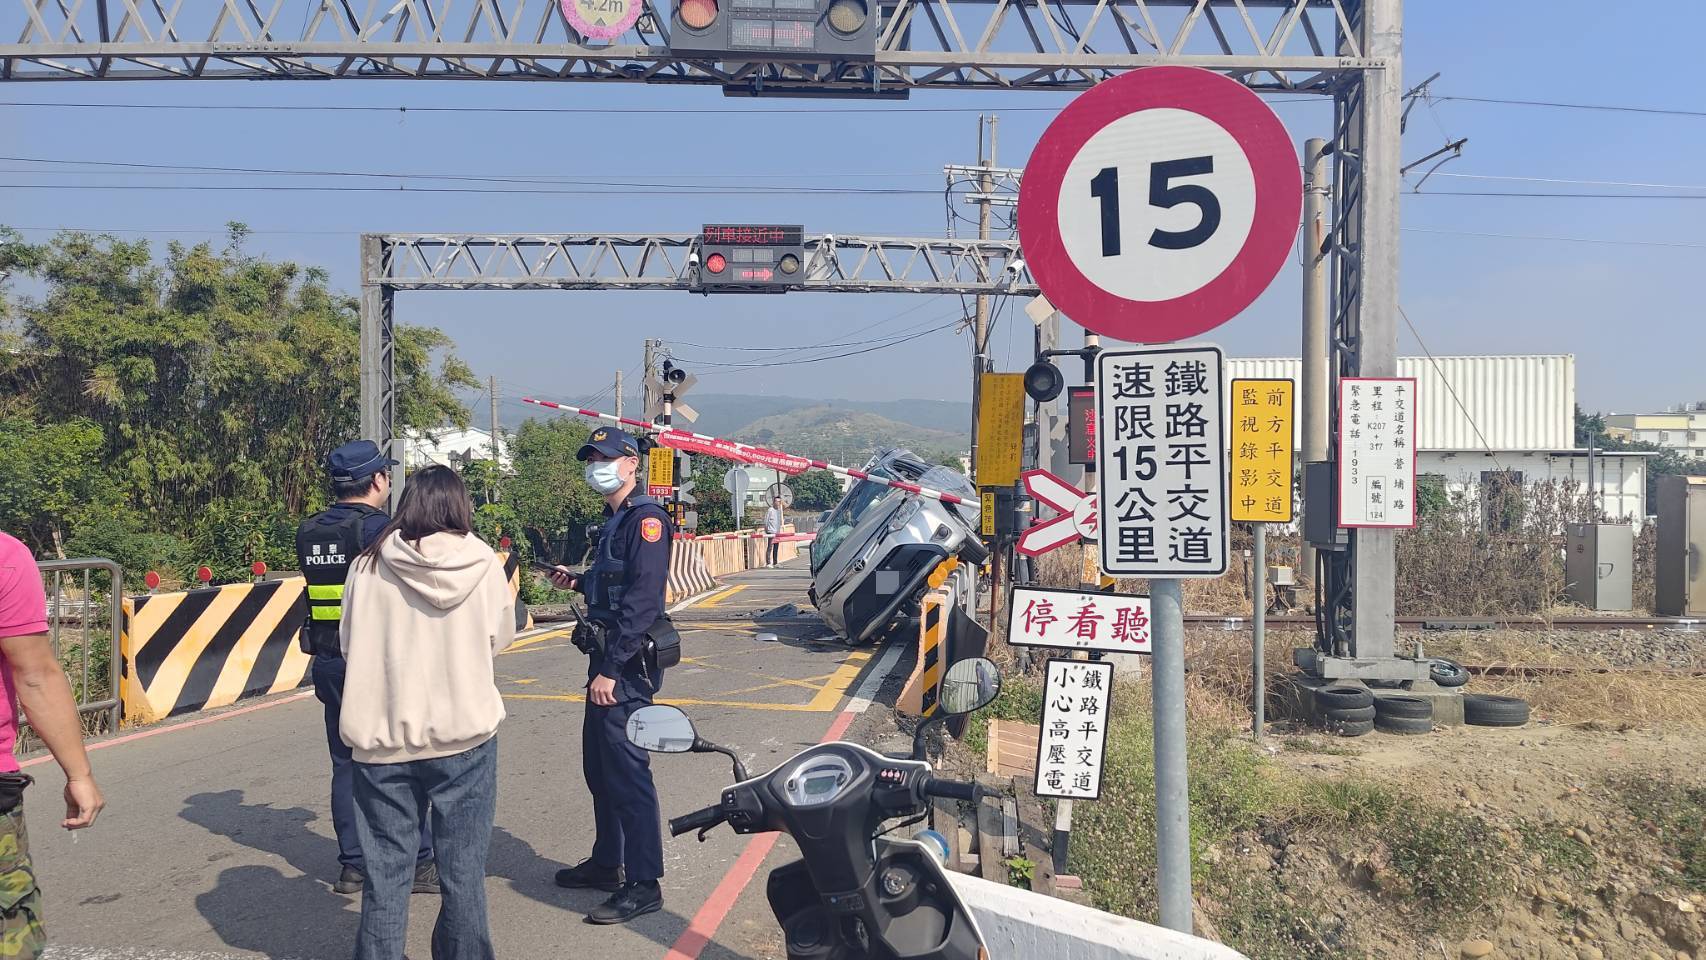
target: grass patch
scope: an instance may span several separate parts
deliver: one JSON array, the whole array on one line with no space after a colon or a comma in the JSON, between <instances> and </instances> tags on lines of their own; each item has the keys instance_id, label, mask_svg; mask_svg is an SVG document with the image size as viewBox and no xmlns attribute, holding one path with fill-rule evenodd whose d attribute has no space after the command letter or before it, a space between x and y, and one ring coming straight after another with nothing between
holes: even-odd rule
<instances>
[{"instance_id":1,"label":"grass patch","mask_svg":"<svg viewBox=\"0 0 1706 960\"><path fill-rule=\"evenodd\" d=\"M1688 887L1706 891L1706 787L1687 785L1668 780L1631 778L1619 781L1616 785L1631 813L1651 825L1659 842L1668 854L1682 861L1682 880Z\"/></svg>"},{"instance_id":2,"label":"grass patch","mask_svg":"<svg viewBox=\"0 0 1706 960\"><path fill-rule=\"evenodd\" d=\"M1312 960L1351 960L1364 954L1352 951L1349 936L1342 924L1294 900L1280 891L1270 877L1247 870L1224 871L1209 881L1200 891L1205 897L1216 902L1213 921L1224 942L1252 958L1282 960L1308 957Z\"/></svg>"},{"instance_id":3,"label":"grass patch","mask_svg":"<svg viewBox=\"0 0 1706 960\"><path fill-rule=\"evenodd\" d=\"M1474 912L1497 901L1510 875L1509 848L1490 824L1480 816L1436 808L1414 808L1390 822L1387 839L1392 868L1416 896L1438 910L1456 913Z\"/></svg>"},{"instance_id":4,"label":"grass patch","mask_svg":"<svg viewBox=\"0 0 1706 960\"><path fill-rule=\"evenodd\" d=\"M1289 736L1282 739L1281 743L1289 751L1336 756L1358 756L1360 751L1320 738L1297 736Z\"/></svg>"},{"instance_id":5,"label":"grass patch","mask_svg":"<svg viewBox=\"0 0 1706 960\"><path fill-rule=\"evenodd\" d=\"M1543 867L1548 871L1578 877L1586 877L1597 861L1592 850L1558 827L1525 820L1517 824L1517 832L1525 852L1540 856Z\"/></svg>"}]
</instances>

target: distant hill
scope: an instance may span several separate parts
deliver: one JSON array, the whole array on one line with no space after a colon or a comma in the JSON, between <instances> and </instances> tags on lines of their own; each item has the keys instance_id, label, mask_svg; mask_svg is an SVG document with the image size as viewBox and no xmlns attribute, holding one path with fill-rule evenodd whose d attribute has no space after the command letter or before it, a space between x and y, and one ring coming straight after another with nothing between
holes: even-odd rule
<instances>
[{"instance_id":1,"label":"distant hill","mask_svg":"<svg viewBox=\"0 0 1706 960\"><path fill-rule=\"evenodd\" d=\"M815 399L792 397L773 397L735 394L699 394L695 391L686 398L701 415L694 428L698 432L722 437L759 420L808 408L829 408L869 414L928 430L969 435L970 421L970 404L965 402L913 399L882 400ZM969 446L969 440L960 441L960 446Z\"/></svg>"},{"instance_id":2,"label":"distant hill","mask_svg":"<svg viewBox=\"0 0 1706 960\"><path fill-rule=\"evenodd\" d=\"M867 414L931 433L951 434L953 438L933 438L933 449L965 451L969 446L970 406L968 402L914 399L874 400L818 399L731 394L701 394L696 391L684 398L700 413L700 420L688 426L696 432L714 436L731 437L759 421L810 409L825 409ZM513 430L530 415L550 415L548 411L521 407L517 404L505 404L499 412L505 427ZM641 403L637 397L625 398L624 412L632 416ZM475 424L483 423L484 407L475 407ZM613 411L615 405L607 400L601 408Z\"/></svg>"},{"instance_id":3,"label":"distant hill","mask_svg":"<svg viewBox=\"0 0 1706 960\"><path fill-rule=\"evenodd\" d=\"M963 450L967 444L959 434L916 426L871 413L826 404L792 410L756 420L737 430L721 435L847 466L857 466L881 447L903 446L930 458Z\"/></svg>"}]
</instances>

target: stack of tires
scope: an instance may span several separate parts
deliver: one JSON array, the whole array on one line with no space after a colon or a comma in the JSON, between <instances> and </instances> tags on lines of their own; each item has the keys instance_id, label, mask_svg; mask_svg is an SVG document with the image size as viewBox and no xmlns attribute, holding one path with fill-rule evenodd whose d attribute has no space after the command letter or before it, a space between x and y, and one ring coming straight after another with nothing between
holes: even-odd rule
<instances>
[{"instance_id":1,"label":"stack of tires","mask_svg":"<svg viewBox=\"0 0 1706 960\"><path fill-rule=\"evenodd\" d=\"M1363 687L1344 685L1321 687L1315 691L1317 714L1324 729L1329 733L1340 736L1352 737L1365 735L1374 729L1376 714L1374 697L1371 691Z\"/></svg>"},{"instance_id":2,"label":"stack of tires","mask_svg":"<svg viewBox=\"0 0 1706 960\"><path fill-rule=\"evenodd\" d=\"M1393 734L1408 735L1432 732L1432 703L1424 698L1395 695L1375 696L1371 690L1360 686L1336 685L1315 690L1318 716L1327 732L1340 736L1352 737L1364 735L1376 729Z\"/></svg>"}]
</instances>

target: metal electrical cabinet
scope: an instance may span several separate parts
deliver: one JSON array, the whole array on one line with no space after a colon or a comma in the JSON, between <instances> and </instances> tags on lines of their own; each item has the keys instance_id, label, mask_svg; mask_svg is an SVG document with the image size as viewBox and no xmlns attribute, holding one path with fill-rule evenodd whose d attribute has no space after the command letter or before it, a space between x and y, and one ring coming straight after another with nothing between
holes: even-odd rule
<instances>
[{"instance_id":1,"label":"metal electrical cabinet","mask_svg":"<svg viewBox=\"0 0 1706 960\"><path fill-rule=\"evenodd\" d=\"M1566 594L1574 602L1594 610L1620 611L1633 609L1632 573L1634 548L1633 528L1624 524L1568 524L1566 530Z\"/></svg>"},{"instance_id":2,"label":"metal electrical cabinet","mask_svg":"<svg viewBox=\"0 0 1706 960\"><path fill-rule=\"evenodd\" d=\"M1667 616L1706 616L1706 477L1667 476L1659 478L1656 574L1656 613Z\"/></svg>"}]
</instances>

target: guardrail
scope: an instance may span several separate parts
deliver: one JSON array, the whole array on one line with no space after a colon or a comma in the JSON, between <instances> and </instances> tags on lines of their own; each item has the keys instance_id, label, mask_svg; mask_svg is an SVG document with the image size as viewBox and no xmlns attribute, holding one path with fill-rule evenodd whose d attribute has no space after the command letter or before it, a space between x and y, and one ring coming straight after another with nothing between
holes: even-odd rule
<instances>
[{"instance_id":1,"label":"guardrail","mask_svg":"<svg viewBox=\"0 0 1706 960\"><path fill-rule=\"evenodd\" d=\"M80 716L93 719L93 730L85 719L85 731L90 734L116 731L120 721L120 633L122 629L123 570L116 562L103 558L38 561L37 567L45 582L49 635L56 658L67 669ZM98 600L96 574L103 571L109 576L104 600ZM75 639L73 663L67 663L66 644ZM77 574L81 574L80 592L77 587ZM104 646L105 663L100 662Z\"/></svg>"}]
</instances>

